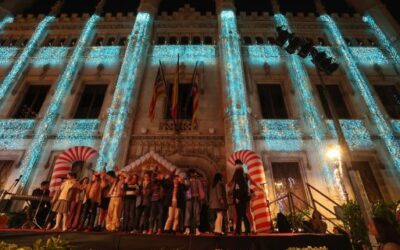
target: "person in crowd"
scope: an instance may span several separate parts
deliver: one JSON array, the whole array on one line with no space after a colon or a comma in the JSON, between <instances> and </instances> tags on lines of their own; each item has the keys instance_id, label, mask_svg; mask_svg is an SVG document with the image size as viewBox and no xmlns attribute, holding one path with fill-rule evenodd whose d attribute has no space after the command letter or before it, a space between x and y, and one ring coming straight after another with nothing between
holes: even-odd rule
<instances>
[{"instance_id":1,"label":"person in crowd","mask_svg":"<svg viewBox=\"0 0 400 250\"><path fill-rule=\"evenodd\" d=\"M138 175L134 174L135 175L129 175L125 173L121 173L124 175L125 179L123 194L123 220L122 231L127 232L134 230L134 226L136 213L136 201L139 190L138 179L139 179Z\"/></svg>"},{"instance_id":2,"label":"person in crowd","mask_svg":"<svg viewBox=\"0 0 400 250\"><path fill-rule=\"evenodd\" d=\"M97 227L96 231L100 231L104 230L106 218L107 215L110 202L110 190L111 184L108 182L116 178L115 172L113 171L109 171L105 173L103 171L100 175L101 196L99 207L99 214L97 222Z\"/></svg>"},{"instance_id":3,"label":"person in crowd","mask_svg":"<svg viewBox=\"0 0 400 250\"><path fill-rule=\"evenodd\" d=\"M86 230L88 231L92 231L94 227L94 223L96 218L97 213L97 209L101 199L101 185L100 176L98 173L94 173L92 176L91 182L87 185L86 189L86 193L87 197L86 202L84 202L81 219L80 220L80 225L78 230L83 230L85 227L86 220L87 221L87 225Z\"/></svg>"},{"instance_id":4,"label":"person in crowd","mask_svg":"<svg viewBox=\"0 0 400 250\"><path fill-rule=\"evenodd\" d=\"M378 250L400 250L400 235L397 230L395 225L394 225L386 220L381 218L373 218L373 219L369 224L369 230L371 234L375 236L379 244Z\"/></svg>"},{"instance_id":5,"label":"person in crowd","mask_svg":"<svg viewBox=\"0 0 400 250\"><path fill-rule=\"evenodd\" d=\"M50 211L51 205L49 201L45 199L49 198L50 193L49 189L50 185L49 181L42 181L39 188L34 189L32 193L32 196L43 198L42 201L38 200L39 201L32 201L29 209L28 214L32 219L36 219L36 223L41 227L44 227L46 218Z\"/></svg>"},{"instance_id":6,"label":"person in crowd","mask_svg":"<svg viewBox=\"0 0 400 250\"><path fill-rule=\"evenodd\" d=\"M245 175L244 170L242 166L244 164L240 160L236 160L235 164L236 168L230 183L232 185L233 193L233 201L235 205L236 219L236 223L235 234L240 236L241 232L241 226L243 221L245 225L245 234L250 234L250 222L246 212L250 202L251 197L251 193L249 185L249 181L247 175Z\"/></svg>"},{"instance_id":7,"label":"person in crowd","mask_svg":"<svg viewBox=\"0 0 400 250\"><path fill-rule=\"evenodd\" d=\"M70 191L75 188L77 188L79 184L76 179L76 174L74 173L68 173L67 176L67 180L63 183L62 184L59 190L55 196L53 198L53 206L52 210L57 214L56 219L56 223L54 227L53 226L53 230L58 230L61 226L63 231L67 231L67 223L69 208L70 198Z\"/></svg>"},{"instance_id":8,"label":"person in crowd","mask_svg":"<svg viewBox=\"0 0 400 250\"><path fill-rule=\"evenodd\" d=\"M139 187L139 194L137 197L136 208L137 206L137 212L135 220L136 220L135 224L136 228L132 233L136 233L140 232L144 234L146 234L148 229L149 229L149 217L150 213L151 197L152 193L151 186L152 181L151 180L151 172L145 172L143 176L143 179L141 184Z\"/></svg>"},{"instance_id":9,"label":"person in crowd","mask_svg":"<svg viewBox=\"0 0 400 250\"><path fill-rule=\"evenodd\" d=\"M223 177L221 173L216 173L213 180L210 191L210 195L209 208L215 212L216 212L216 218L214 226L214 234L218 235L222 235L223 233L222 228L223 230L223 222L224 214L227 209L227 196L225 186L223 182Z\"/></svg>"},{"instance_id":10,"label":"person in crowd","mask_svg":"<svg viewBox=\"0 0 400 250\"><path fill-rule=\"evenodd\" d=\"M124 174L118 173L118 176L112 175L108 175L108 181L111 185L109 193L110 200L109 205L107 212L106 223L106 230L112 232L117 232L120 228L120 219L123 206L123 195L125 179Z\"/></svg>"},{"instance_id":11,"label":"person in crowd","mask_svg":"<svg viewBox=\"0 0 400 250\"><path fill-rule=\"evenodd\" d=\"M162 227L163 205L163 200L165 195L164 186L164 176L163 174L159 172L160 173L155 173L154 176L153 180L151 184L151 205L150 212L149 227L148 234L152 234L153 232L157 232L157 234L161 234L162 232Z\"/></svg>"},{"instance_id":12,"label":"person in crowd","mask_svg":"<svg viewBox=\"0 0 400 250\"><path fill-rule=\"evenodd\" d=\"M285 215L281 212L280 211L277 215L277 228L279 233L287 233L291 232L291 228L290 224Z\"/></svg>"},{"instance_id":13,"label":"person in crowd","mask_svg":"<svg viewBox=\"0 0 400 250\"><path fill-rule=\"evenodd\" d=\"M84 202L86 202L86 189L89 182L89 178L85 177L80 181L78 186L76 188L72 189L71 190L71 202L69 210L68 224L68 228L69 230L73 230L77 229L79 222L81 214L82 207Z\"/></svg>"},{"instance_id":14,"label":"person in crowd","mask_svg":"<svg viewBox=\"0 0 400 250\"><path fill-rule=\"evenodd\" d=\"M327 223L322 220L322 216L320 212L318 210L314 210L312 214L312 217L309 222L309 226L310 226L313 233L320 233L325 234L327 229Z\"/></svg>"},{"instance_id":15,"label":"person in crowd","mask_svg":"<svg viewBox=\"0 0 400 250\"><path fill-rule=\"evenodd\" d=\"M185 203L185 189L184 185L180 182L180 176L176 175L172 175L173 181L167 183L166 188L166 195L164 200L165 206L168 206L168 217L165 224L164 231L169 233L170 232L175 233L178 231L180 214L183 211Z\"/></svg>"},{"instance_id":16,"label":"person in crowd","mask_svg":"<svg viewBox=\"0 0 400 250\"><path fill-rule=\"evenodd\" d=\"M195 234L200 235L199 227L200 225L200 210L202 202L205 198L204 188L201 181L198 177L196 172L193 168L188 171L188 178L186 181L186 200L185 217L185 221L184 225L185 229L184 235L190 235L191 228L195 227Z\"/></svg>"}]
</instances>

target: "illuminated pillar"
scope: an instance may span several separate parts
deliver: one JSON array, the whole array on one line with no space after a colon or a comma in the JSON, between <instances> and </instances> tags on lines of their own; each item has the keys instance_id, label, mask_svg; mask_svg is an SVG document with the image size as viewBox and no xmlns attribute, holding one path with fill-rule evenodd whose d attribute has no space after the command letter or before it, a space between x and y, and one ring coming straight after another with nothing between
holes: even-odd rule
<instances>
[{"instance_id":1,"label":"illuminated pillar","mask_svg":"<svg viewBox=\"0 0 400 250\"><path fill-rule=\"evenodd\" d=\"M342 67L356 92L360 94L366 104L370 119L376 128L386 150L389 154L392 162L397 172L400 172L400 143L396 138L390 123L385 119L384 115L381 111L372 91L371 86L362 71L358 68L356 63L349 50L337 25L331 17L325 14L320 16L320 19L326 28L327 35L331 43L336 50L343 62L343 67Z\"/></svg>"},{"instance_id":2,"label":"illuminated pillar","mask_svg":"<svg viewBox=\"0 0 400 250\"><path fill-rule=\"evenodd\" d=\"M307 72L302 61L303 59L296 55L287 54L287 65L292 86L295 91L296 97L300 111L301 117L313 141L312 149L313 153L309 155L316 159L318 163L322 165L322 169L329 186L334 186L334 179L333 174L326 160L325 153L326 140L328 139L328 130L327 125L323 118L323 116L317 107L316 101L313 94L312 85ZM278 27L284 27L286 30L291 31L290 26L285 16L281 14L275 14L274 17L275 25ZM345 200L345 192L338 184L337 186L340 190L340 195L343 200ZM318 152L315 155L314 152Z\"/></svg>"},{"instance_id":3,"label":"illuminated pillar","mask_svg":"<svg viewBox=\"0 0 400 250\"><path fill-rule=\"evenodd\" d=\"M0 31L2 31L4 27L8 24L13 22L14 20L14 18L10 16L6 16L8 17L4 17L0 22Z\"/></svg>"},{"instance_id":4,"label":"illuminated pillar","mask_svg":"<svg viewBox=\"0 0 400 250\"><path fill-rule=\"evenodd\" d=\"M248 112L248 103L245 82L242 56L241 53L240 38L237 26L233 3L230 1L219 1L217 7L218 11L219 33L219 43L221 54L221 66L222 78L224 89L224 112L225 134L225 139L228 158L232 152L245 149L254 150L254 144Z\"/></svg>"},{"instance_id":5,"label":"illuminated pillar","mask_svg":"<svg viewBox=\"0 0 400 250\"><path fill-rule=\"evenodd\" d=\"M91 44L95 33L95 27L101 18L101 17L95 14L91 16L85 25L81 35L71 55L70 59L55 85L54 94L43 118L38 125L34 133L34 137L30 146L29 147L22 160L20 171L22 175L21 183L24 187L27 182L33 169L35 168L41 157L48 137L57 121L59 115L62 111L63 102L70 92L70 90L76 78L78 72L82 64L82 56L87 46Z\"/></svg>"},{"instance_id":6,"label":"illuminated pillar","mask_svg":"<svg viewBox=\"0 0 400 250\"><path fill-rule=\"evenodd\" d=\"M128 39L128 43L121 68L120 74L118 78L111 106L109 109L105 128L99 152L99 156L96 167L98 171L102 170L104 167L108 170L112 170L116 163L119 153L122 139L126 140L129 138L123 138L125 131L128 126L126 126L131 106L136 106L139 89L139 85L145 68L148 50L150 45L150 40L154 17L158 8L159 0L142 0L135 22L133 29Z\"/></svg>"},{"instance_id":7,"label":"illuminated pillar","mask_svg":"<svg viewBox=\"0 0 400 250\"><path fill-rule=\"evenodd\" d=\"M47 31L50 24L51 24L56 20L56 16L46 16L39 24L33 34L31 38L17 59L15 60L13 65L1 84L0 85L0 107L1 107L8 93L21 79L25 70L29 64L30 58L35 51L36 47L40 46L41 43L47 35Z\"/></svg>"}]
</instances>

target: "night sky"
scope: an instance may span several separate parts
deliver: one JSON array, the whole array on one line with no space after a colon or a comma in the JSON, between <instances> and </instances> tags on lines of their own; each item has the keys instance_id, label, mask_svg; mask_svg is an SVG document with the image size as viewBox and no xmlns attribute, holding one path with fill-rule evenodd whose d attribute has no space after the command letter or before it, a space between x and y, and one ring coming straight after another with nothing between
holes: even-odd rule
<instances>
[{"instance_id":1,"label":"night sky","mask_svg":"<svg viewBox=\"0 0 400 250\"><path fill-rule=\"evenodd\" d=\"M199 11L203 14L208 11L214 13L215 13L215 4L214 0L164 0L161 4L159 12L165 12L172 13L187 4ZM270 1L266 0L234 0L237 8L237 12L256 12L260 13L264 12L268 12L272 13L272 7ZM285 13L290 12L294 13L301 12L306 13L311 12L315 12L315 7L312 0L278 0L281 7L281 12ZM65 0L65 3L62 9L62 13L93 13L98 0ZM131 12L136 12L138 5L139 7L140 0L108 0L104 11L114 13L120 12L124 13ZM354 10L346 4L346 0L321 0L325 6L328 13L354 13ZM35 4L30 8L24 11L24 14L46 14L50 11L50 7L57 0L37 0ZM397 21L400 22L400 9L397 5L399 0L381 0L388 8ZM26 0L17 0L21 2Z\"/></svg>"}]
</instances>

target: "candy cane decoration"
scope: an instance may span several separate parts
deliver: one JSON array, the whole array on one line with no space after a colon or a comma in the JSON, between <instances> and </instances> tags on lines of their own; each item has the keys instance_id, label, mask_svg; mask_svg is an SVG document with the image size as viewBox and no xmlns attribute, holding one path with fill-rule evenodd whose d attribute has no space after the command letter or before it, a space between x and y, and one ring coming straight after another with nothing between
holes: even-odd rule
<instances>
[{"instance_id":1,"label":"candy cane decoration","mask_svg":"<svg viewBox=\"0 0 400 250\"><path fill-rule=\"evenodd\" d=\"M263 164L260 157L254 152L249 150L242 150L236 152L232 154L228 161L228 165L234 167L236 160L240 160L247 165L248 169L248 175L251 180L258 185L263 188L266 182ZM253 214L255 224L257 232L264 232L270 230L272 225L268 203L266 193L258 189L253 185L251 185L251 189L253 190L255 195L252 199L251 204L251 210Z\"/></svg>"},{"instance_id":2,"label":"candy cane decoration","mask_svg":"<svg viewBox=\"0 0 400 250\"><path fill-rule=\"evenodd\" d=\"M65 178L66 176L71 170L73 163L77 161L88 161L96 155L97 155L97 151L89 147L83 146L76 146L65 151L59 155L57 157L51 179L50 184L50 196L53 196L60 186L62 178Z\"/></svg>"}]
</instances>

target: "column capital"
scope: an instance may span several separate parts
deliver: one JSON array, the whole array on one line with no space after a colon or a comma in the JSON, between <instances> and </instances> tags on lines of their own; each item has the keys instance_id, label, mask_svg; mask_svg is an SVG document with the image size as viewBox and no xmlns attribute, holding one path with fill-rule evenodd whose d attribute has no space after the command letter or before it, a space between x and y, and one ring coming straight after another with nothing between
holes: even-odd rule
<instances>
[{"instance_id":1,"label":"column capital","mask_svg":"<svg viewBox=\"0 0 400 250\"><path fill-rule=\"evenodd\" d=\"M140 5L138 9L138 11L143 12L147 12L154 15L158 12L159 5L161 1L162 0L141 0Z\"/></svg>"},{"instance_id":2,"label":"column capital","mask_svg":"<svg viewBox=\"0 0 400 250\"><path fill-rule=\"evenodd\" d=\"M234 1L232 0L216 0L216 12L219 13L224 9L236 10L234 3Z\"/></svg>"}]
</instances>

